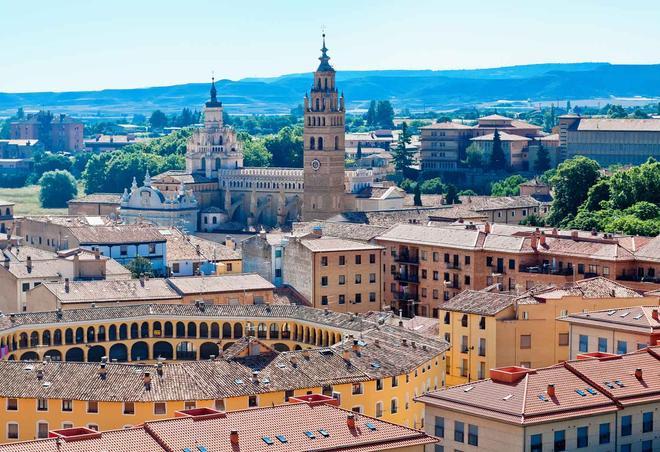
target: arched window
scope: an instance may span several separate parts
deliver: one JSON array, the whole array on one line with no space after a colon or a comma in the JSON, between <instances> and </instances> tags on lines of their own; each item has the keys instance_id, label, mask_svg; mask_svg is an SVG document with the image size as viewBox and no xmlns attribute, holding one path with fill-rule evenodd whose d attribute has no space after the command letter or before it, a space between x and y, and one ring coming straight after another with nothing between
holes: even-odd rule
<instances>
[{"instance_id":1,"label":"arched window","mask_svg":"<svg viewBox=\"0 0 660 452\"><path fill-rule=\"evenodd\" d=\"M195 323L194 322L190 322L189 321L187 330L188 332L188 337L191 338L196 338L197 336L197 327Z\"/></svg>"},{"instance_id":2,"label":"arched window","mask_svg":"<svg viewBox=\"0 0 660 452\"><path fill-rule=\"evenodd\" d=\"M139 328L137 323L132 323L130 329L131 340L132 339L137 339L139 336Z\"/></svg>"},{"instance_id":3,"label":"arched window","mask_svg":"<svg viewBox=\"0 0 660 452\"><path fill-rule=\"evenodd\" d=\"M326 122L325 117L322 117L322 125L325 126L326 124Z\"/></svg>"},{"instance_id":4,"label":"arched window","mask_svg":"<svg viewBox=\"0 0 660 452\"><path fill-rule=\"evenodd\" d=\"M76 329L76 333L75 337L76 343L84 343L85 333L84 334L84 329L81 327L80 327Z\"/></svg>"},{"instance_id":5,"label":"arched window","mask_svg":"<svg viewBox=\"0 0 660 452\"><path fill-rule=\"evenodd\" d=\"M324 138L320 137L318 139L318 150L323 150L323 139Z\"/></svg>"},{"instance_id":6,"label":"arched window","mask_svg":"<svg viewBox=\"0 0 660 452\"><path fill-rule=\"evenodd\" d=\"M208 324L203 322L204 323L200 323L199 334L200 338L208 338L209 336L209 331Z\"/></svg>"},{"instance_id":7,"label":"arched window","mask_svg":"<svg viewBox=\"0 0 660 452\"><path fill-rule=\"evenodd\" d=\"M316 111L320 111L320 101L317 97L316 102ZM320 86L320 79L319 81L319 88Z\"/></svg>"},{"instance_id":8,"label":"arched window","mask_svg":"<svg viewBox=\"0 0 660 452\"><path fill-rule=\"evenodd\" d=\"M59 330L55 330L53 337L53 345L61 345L62 343L62 334L61 330L57 329Z\"/></svg>"},{"instance_id":9,"label":"arched window","mask_svg":"<svg viewBox=\"0 0 660 452\"><path fill-rule=\"evenodd\" d=\"M176 327L176 337L181 338L185 337L185 329L186 331L185 324L182 322L177 322Z\"/></svg>"},{"instance_id":10,"label":"arched window","mask_svg":"<svg viewBox=\"0 0 660 452\"><path fill-rule=\"evenodd\" d=\"M126 340L128 337L127 329L128 331L128 329L126 324L121 324L119 330L119 339L122 340Z\"/></svg>"},{"instance_id":11,"label":"arched window","mask_svg":"<svg viewBox=\"0 0 660 452\"><path fill-rule=\"evenodd\" d=\"M141 324L140 333L141 338L148 338L149 336L149 325L146 321Z\"/></svg>"},{"instance_id":12,"label":"arched window","mask_svg":"<svg viewBox=\"0 0 660 452\"><path fill-rule=\"evenodd\" d=\"M101 325L98 329L97 340L100 341L105 341L106 339L106 331L105 326Z\"/></svg>"},{"instance_id":13,"label":"arched window","mask_svg":"<svg viewBox=\"0 0 660 452\"><path fill-rule=\"evenodd\" d=\"M109 341L115 341L117 338L117 328L115 325L111 325L109 328Z\"/></svg>"},{"instance_id":14,"label":"arched window","mask_svg":"<svg viewBox=\"0 0 660 452\"><path fill-rule=\"evenodd\" d=\"M310 139L310 149L313 150L315 149L315 139L316 138L312 137Z\"/></svg>"},{"instance_id":15,"label":"arched window","mask_svg":"<svg viewBox=\"0 0 660 452\"><path fill-rule=\"evenodd\" d=\"M172 337L173 335L173 326L171 322L165 322L164 329L164 336L167 337Z\"/></svg>"}]
</instances>

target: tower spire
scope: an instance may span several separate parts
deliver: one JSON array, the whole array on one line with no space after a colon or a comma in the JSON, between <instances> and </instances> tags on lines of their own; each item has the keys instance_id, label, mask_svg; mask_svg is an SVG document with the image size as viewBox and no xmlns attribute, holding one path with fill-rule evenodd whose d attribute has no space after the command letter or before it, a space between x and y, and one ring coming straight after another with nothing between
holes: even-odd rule
<instances>
[{"instance_id":1,"label":"tower spire","mask_svg":"<svg viewBox=\"0 0 660 452\"><path fill-rule=\"evenodd\" d=\"M322 34L322 40L323 44L321 49L320 49L322 53L319 59L321 62L317 70L318 71L325 71L323 72L335 71L329 63L330 58L327 54L328 50L326 46L325 38L326 36L324 31Z\"/></svg>"},{"instance_id":2,"label":"tower spire","mask_svg":"<svg viewBox=\"0 0 660 452\"><path fill-rule=\"evenodd\" d=\"M213 74L212 76L212 80L210 92L210 101L206 102L206 106L209 107L218 107L222 105L222 103L217 100L217 90L215 84L215 79Z\"/></svg>"}]
</instances>

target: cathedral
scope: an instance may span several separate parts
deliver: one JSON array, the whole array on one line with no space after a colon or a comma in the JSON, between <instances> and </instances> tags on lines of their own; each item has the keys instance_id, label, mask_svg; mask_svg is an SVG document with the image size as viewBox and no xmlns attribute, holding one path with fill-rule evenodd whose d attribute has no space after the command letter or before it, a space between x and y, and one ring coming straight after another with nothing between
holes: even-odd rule
<instances>
[{"instance_id":1,"label":"cathedral","mask_svg":"<svg viewBox=\"0 0 660 452\"><path fill-rule=\"evenodd\" d=\"M203 127L195 129L187 143L185 171L168 171L149 179L150 200L164 200L170 213L179 205L188 225L192 226L189 216L191 204L197 205L198 217L195 229L206 232L282 227L294 221L324 219L348 210L355 210L355 196L345 187L351 187L353 174L345 172L345 104L343 94L339 94L335 82L336 72L330 64L324 36L319 62L310 91L304 98L304 168L243 168L242 146L234 129L223 124L223 104L219 101L214 79L211 84L210 97L203 110L204 122ZM134 187L122 197L121 212L127 207L131 210L131 217L150 220L162 225L162 218L152 219L149 212L139 213L139 203L131 199L134 193L146 198L145 192ZM148 207L152 211L158 211L151 201ZM358 176L364 181L365 173Z\"/></svg>"}]
</instances>

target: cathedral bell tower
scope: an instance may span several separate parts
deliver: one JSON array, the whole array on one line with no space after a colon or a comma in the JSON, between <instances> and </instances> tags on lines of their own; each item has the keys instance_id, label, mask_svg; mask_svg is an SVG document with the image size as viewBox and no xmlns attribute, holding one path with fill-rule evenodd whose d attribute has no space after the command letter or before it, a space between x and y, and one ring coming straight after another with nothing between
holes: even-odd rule
<instances>
[{"instance_id":1,"label":"cathedral bell tower","mask_svg":"<svg viewBox=\"0 0 660 452\"><path fill-rule=\"evenodd\" d=\"M321 63L314 74L314 81L309 94L304 97L304 186L303 221L326 219L343 211L345 164L345 108L343 94L339 97L335 82L335 70L329 63L325 41L325 34L323 34L323 45L319 59Z\"/></svg>"}]
</instances>

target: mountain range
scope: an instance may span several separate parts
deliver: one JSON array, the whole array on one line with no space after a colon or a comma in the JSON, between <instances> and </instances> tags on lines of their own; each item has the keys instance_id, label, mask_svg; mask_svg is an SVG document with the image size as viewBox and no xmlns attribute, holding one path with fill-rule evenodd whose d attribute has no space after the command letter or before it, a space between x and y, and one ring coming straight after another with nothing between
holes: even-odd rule
<instances>
[{"instance_id":1,"label":"mountain range","mask_svg":"<svg viewBox=\"0 0 660 452\"><path fill-rule=\"evenodd\" d=\"M395 70L337 71L337 84L345 93L348 110L367 108L371 99L390 99L396 108L448 110L461 107L506 101L528 106L532 103L573 100L603 100L641 97L656 101L660 94L660 64L648 65L624 65L605 63L555 63L466 70ZM68 113L81 116L112 115L139 113L147 114L156 109L172 113L186 107L199 110L208 96L209 83L189 83L170 86L129 89L109 89L97 91L63 92L0 93L0 115L11 115L19 106L27 110L46 109L59 113ZM311 87L311 73L300 73L268 78L247 78L235 81L223 80L216 82L220 98L229 113L254 113L267 114L286 113L302 102L303 94Z\"/></svg>"}]
</instances>

